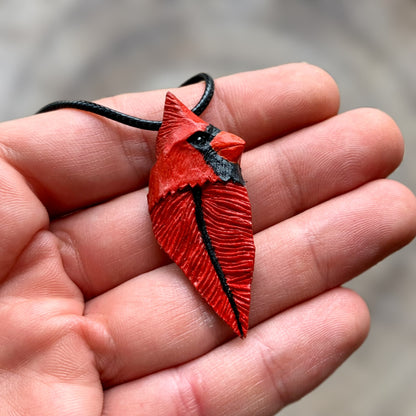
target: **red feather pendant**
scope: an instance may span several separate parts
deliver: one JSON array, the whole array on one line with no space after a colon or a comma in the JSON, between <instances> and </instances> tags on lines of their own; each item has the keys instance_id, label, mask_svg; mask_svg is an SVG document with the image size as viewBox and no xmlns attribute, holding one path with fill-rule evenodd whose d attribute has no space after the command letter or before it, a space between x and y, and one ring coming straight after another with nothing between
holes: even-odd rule
<instances>
[{"instance_id":1,"label":"red feather pendant","mask_svg":"<svg viewBox=\"0 0 416 416\"><path fill-rule=\"evenodd\" d=\"M244 141L233 134L221 131L201 119L180 102L173 94L167 93L163 121L157 138L156 149L156 162L150 173L148 201L154 234L161 247L182 270L201 295L214 310L239 336L243 337L247 334L250 300L250 289L254 265L254 247L250 204L238 162L244 147Z\"/></svg>"}]
</instances>

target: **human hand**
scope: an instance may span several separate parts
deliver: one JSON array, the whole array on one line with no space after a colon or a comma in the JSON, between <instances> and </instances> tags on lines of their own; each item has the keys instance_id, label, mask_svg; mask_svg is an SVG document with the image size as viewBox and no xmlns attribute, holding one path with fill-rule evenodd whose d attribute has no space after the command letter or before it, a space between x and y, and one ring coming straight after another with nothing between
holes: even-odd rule
<instances>
[{"instance_id":1,"label":"human hand","mask_svg":"<svg viewBox=\"0 0 416 416\"><path fill-rule=\"evenodd\" d=\"M218 79L213 100L202 118L245 139L248 145L241 164L252 204L256 249L249 331L246 339L235 338L231 330L211 311L176 265L170 263L153 238L146 200L146 183L154 158L155 133L134 129L78 110L63 110L4 123L0 127L0 193L1 197L0 288L0 403L1 415L169 415L173 414L242 415L270 415L309 392L335 370L363 341L369 329L368 309L357 293L338 287L410 241L416 233L415 198L403 185L384 179L399 165L404 147L398 128L389 117L374 109L358 109L337 116L339 95L332 79L325 72L304 63L270 69ZM105 105L142 118L161 119L165 91L118 96L102 101ZM196 102L204 86L192 85L173 92L190 107Z\"/></svg>"}]
</instances>

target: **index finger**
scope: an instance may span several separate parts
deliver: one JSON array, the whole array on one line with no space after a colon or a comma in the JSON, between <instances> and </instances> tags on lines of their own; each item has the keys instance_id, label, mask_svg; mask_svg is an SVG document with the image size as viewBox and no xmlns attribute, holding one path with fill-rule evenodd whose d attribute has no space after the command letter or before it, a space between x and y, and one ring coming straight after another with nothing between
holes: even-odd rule
<instances>
[{"instance_id":1,"label":"index finger","mask_svg":"<svg viewBox=\"0 0 416 416\"><path fill-rule=\"evenodd\" d=\"M67 109L4 123L0 127L0 144L5 159L22 173L51 215L57 215L98 203L142 187L146 186L149 171L154 161L154 144L156 133L132 128L82 111ZM234 75L217 80L214 98L202 118L222 129L230 131L242 137L250 148L283 134L323 120L337 113L339 100L337 87L330 76L318 68L305 64L292 64L279 67ZM143 118L161 120L166 90L149 92L123 95L102 100L103 104L123 112ZM199 84L171 90L190 108L198 100L203 90L203 85Z\"/></svg>"}]
</instances>

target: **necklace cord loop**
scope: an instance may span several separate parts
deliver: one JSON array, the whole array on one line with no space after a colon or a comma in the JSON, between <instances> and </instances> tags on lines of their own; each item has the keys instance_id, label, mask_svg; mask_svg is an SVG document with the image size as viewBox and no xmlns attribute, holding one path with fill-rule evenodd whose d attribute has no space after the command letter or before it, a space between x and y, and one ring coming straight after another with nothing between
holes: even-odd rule
<instances>
[{"instance_id":1,"label":"necklace cord loop","mask_svg":"<svg viewBox=\"0 0 416 416\"><path fill-rule=\"evenodd\" d=\"M161 126L162 122L160 121L149 120L143 119L126 114L110 108L96 103L84 100L58 100L50 103L41 108L36 114L38 114L65 108L70 108L77 109L93 113L129 126L152 131L158 131ZM207 108L214 94L214 81L212 77L205 73L199 73L181 84L180 87L187 86L202 81L206 82L204 92L200 100L192 110L193 114L200 115Z\"/></svg>"}]
</instances>

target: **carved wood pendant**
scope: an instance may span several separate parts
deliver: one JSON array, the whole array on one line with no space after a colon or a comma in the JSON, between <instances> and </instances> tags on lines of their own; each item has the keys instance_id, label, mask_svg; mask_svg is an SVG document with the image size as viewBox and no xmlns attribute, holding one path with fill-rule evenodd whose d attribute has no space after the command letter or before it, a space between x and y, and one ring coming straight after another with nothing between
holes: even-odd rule
<instances>
[{"instance_id":1,"label":"carved wood pendant","mask_svg":"<svg viewBox=\"0 0 416 416\"><path fill-rule=\"evenodd\" d=\"M250 204L242 176L239 163L244 147L244 141L235 135L220 130L202 120L185 107L173 94L167 93L163 120L156 142L156 162L150 173L148 201L154 234L161 247L182 270L205 300L214 310L239 336L243 337L247 334L250 302L250 289L254 265L254 247Z\"/></svg>"}]
</instances>

